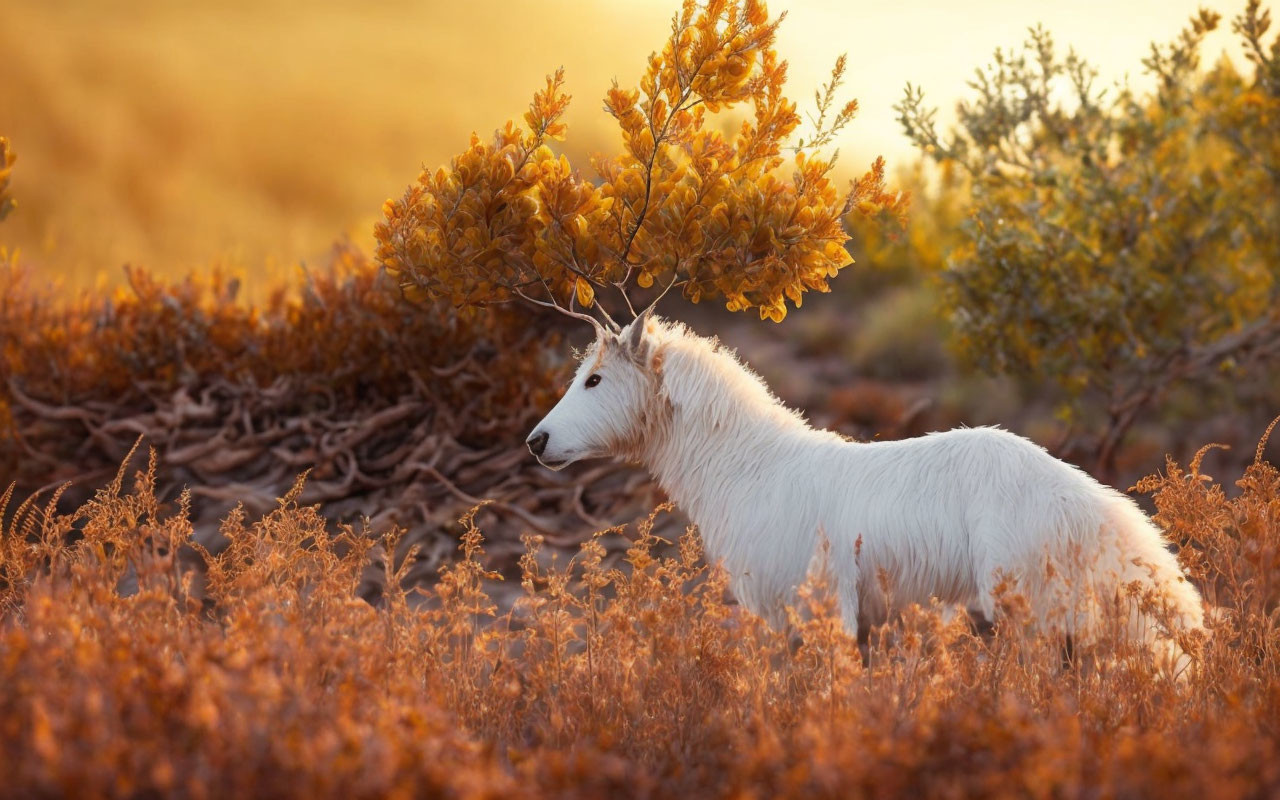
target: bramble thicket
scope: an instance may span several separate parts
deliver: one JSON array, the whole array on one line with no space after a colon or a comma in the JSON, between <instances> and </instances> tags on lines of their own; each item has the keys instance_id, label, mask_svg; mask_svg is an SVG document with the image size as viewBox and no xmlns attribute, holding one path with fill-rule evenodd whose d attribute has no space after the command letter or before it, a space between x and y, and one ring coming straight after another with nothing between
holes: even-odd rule
<instances>
[{"instance_id":1,"label":"bramble thicket","mask_svg":"<svg viewBox=\"0 0 1280 800\"><path fill-rule=\"evenodd\" d=\"M1280 46L1265 8L1250 0L1232 21L1245 58L1200 65L1200 41L1221 20L1207 11L1145 59L1156 88L1100 91L1090 67L1040 30L979 74L952 130L943 130L914 86L897 109L923 160L891 176L881 159L845 186L836 178L832 134L853 124L857 105L839 94L866 66L841 57L807 115L788 97L775 17L758 2L684 3L634 87L619 81L603 93L621 147L583 165L563 155L564 74L553 71L525 114L422 176L383 208L372 254L350 243L268 291L246 292L234 271L210 269L179 276L130 266L119 288L57 289L4 241L5 225L24 213L24 142L0 140L0 772L14 796L1058 796L1260 797L1280 793L1280 475L1273 466L1280 253ZM681 517L632 466L599 462L550 473L529 458L522 441L568 375L565 354L590 331L544 306L621 321L665 291L662 310L737 341L785 398L850 436L902 436L963 423L1005 422L1101 474L1128 476L1206 598L1208 631L1181 681L1120 641L1088 660L1028 631L1024 600L1008 585L991 629L915 607L854 642L844 635L822 574L813 575L786 631L772 631L738 607Z\"/></svg>"}]
</instances>

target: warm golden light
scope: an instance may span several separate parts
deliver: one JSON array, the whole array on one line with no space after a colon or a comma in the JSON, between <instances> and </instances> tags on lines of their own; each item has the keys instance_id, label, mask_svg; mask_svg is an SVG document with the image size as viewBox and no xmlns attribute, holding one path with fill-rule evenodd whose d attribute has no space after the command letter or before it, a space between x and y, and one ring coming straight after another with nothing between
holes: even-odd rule
<instances>
[{"instance_id":1,"label":"warm golden light","mask_svg":"<svg viewBox=\"0 0 1280 800\"><path fill-rule=\"evenodd\" d=\"M84 282L103 272L116 279L124 262L175 272L220 262L258 270L265 264L282 270L322 254L335 239L346 235L367 247L382 200L401 191L422 165L442 163L459 150L472 130L485 134L522 110L546 73L564 65L573 100L565 149L578 164L592 151L616 145L616 131L599 106L612 78L632 83L669 27L670 2L383 2L364 4L283 0L205 4L136 0L109 4L21 0L7 8L0 36L6 87L0 94L0 129L22 156L12 189L20 209L6 221L3 239L48 276ZM814 0L771 4L788 13L778 50L792 61L791 92L803 101L825 77L841 48L851 56L847 90L860 101L861 115L840 137L843 167L849 172L881 153L893 169L915 158L891 110L907 81L923 86L945 117L977 64L985 63L994 47L1020 44L1028 26L1042 21L1062 46L1072 45L1100 68L1103 82L1143 77L1138 59L1151 40L1169 41L1198 4L1195 0L1124 2L922 2L882 4ZM846 31L838 45L813 46L815 32ZM1206 58L1222 52L1231 34L1220 30L1208 43Z\"/></svg>"}]
</instances>

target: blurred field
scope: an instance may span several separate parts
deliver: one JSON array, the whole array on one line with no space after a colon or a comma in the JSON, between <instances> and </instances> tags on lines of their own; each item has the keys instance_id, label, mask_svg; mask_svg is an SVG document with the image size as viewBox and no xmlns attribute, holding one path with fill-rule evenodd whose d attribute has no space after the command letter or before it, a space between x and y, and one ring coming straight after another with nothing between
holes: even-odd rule
<instances>
[{"instance_id":1,"label":"blurred field","mask_svg":"<svg viewBox=\"0 0 1280 800\"><path fill-rule=\"evenodd\" d=\"M594 25L591 37L581 37L581 28L546 24L538 37L527 36L530 21L579 17L581 4L564 0L533 4L379 2L355 8L343 3L239 2L213 4L141 0L119 3L58 1L6 4L0 38L4 75L0 101L0 128L23 154L14 189L21 208L6 225L5 238L48 275L82 283L104 273L117 280L126 261L176 274L218 262L251 270L254 278L322 255L339 236L366 243L383 200L402 189L423 164L447 161L473 129L486 133L523 109L541 76L563 63L571 73L571 89L584 95L575 109L573 147L584 148L602 137L597 101L610 75L642 63L646 46L660 36L667 17L624 5L609 9L612 25Z\"/></svg>"}]
</instances>

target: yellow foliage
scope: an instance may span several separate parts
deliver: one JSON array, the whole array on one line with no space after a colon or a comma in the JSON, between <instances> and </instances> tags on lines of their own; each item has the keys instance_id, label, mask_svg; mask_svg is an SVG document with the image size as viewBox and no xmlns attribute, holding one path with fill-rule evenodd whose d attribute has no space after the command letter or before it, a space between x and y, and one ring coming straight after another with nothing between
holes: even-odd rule
<instances>
[{"instance_id":1,"label":"yellow foliage","mask_svg":"<svg viewBox=\"0 0 1280 800\"><path fill-rule=\"evenodd\" d=\"M12 210L15 204L7 192L16 155L11 148L7 139L0 135L0 220L4 219L7 214Z\"/></svg>"},{"instance_id":2,"label":"yellow foliage","mask_svg":"<svg viewBox=\"0 0 1280 800\"><path fill-rule=\"evenodd\" d=\"M791 179L778 177L787 143L801 122L794 103L783 95L786 67L773 48L778 24L756 0L688 2L674 18L670 38L651 56L638 88L624 89L615 83L603 100L621 133L622 153L593 160L597 181L586 180L546 144L564 133L561 117L569 101L559 70L535 96L521 128L509 122L488 143L477 139L446 168L423 174L401 199L388 201L376 232L378 258L411 298L442 297L457 305L484 305L518 298L589 305L603 289L679 284L690 301L719 296L735 311L757 307L762 318L782 320L788 300L798 306L804 291L826 291L827 281L851 262L841 217L850 212L900 221L907 197L886 190L882 159L842 195L831 181L832 162L796 145ZM819 103L817 142L824 143L854 115L855 103L826 118L845 67L841 58ZM731 138L717 130L710 116L746 104L751 111Z\"/></svg>"}]
</instances>

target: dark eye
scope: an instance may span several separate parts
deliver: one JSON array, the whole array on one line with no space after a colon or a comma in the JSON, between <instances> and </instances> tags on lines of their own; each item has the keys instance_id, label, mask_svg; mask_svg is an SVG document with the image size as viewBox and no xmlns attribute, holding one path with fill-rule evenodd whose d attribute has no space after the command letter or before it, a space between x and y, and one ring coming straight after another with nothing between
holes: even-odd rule
<instances>
[{"instance_id":1,"label":"dark eye","mask_svg":"<svg viewBox=\"0 0 1280 800\"><path fill-rule=\"evenodd\" d=\"M602 378L600 374L592 374L585 380L585 388L593 388L601 382Z\"/></svg>"}]
</instances>

